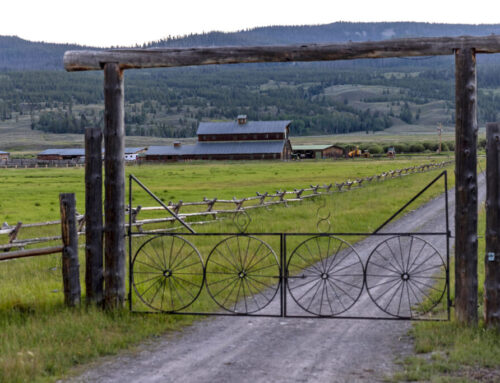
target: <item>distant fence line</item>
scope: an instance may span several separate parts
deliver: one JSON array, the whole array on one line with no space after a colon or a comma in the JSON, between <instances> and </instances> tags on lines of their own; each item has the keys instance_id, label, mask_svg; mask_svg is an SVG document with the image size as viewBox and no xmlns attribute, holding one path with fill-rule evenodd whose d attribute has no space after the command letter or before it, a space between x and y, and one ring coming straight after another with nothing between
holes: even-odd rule
<instances>
[{"instance_id":1,"label":"distant fence line","mask_svg":"<svg viewBox=\"0 0 500 383\"><path fill-rule=\"evenodd\" d=\"M83 167L84 163L80 161L72 160L50 160L28 159L10 159L7 161L0 161L0 168L50 168L73 167Z\"/></svg>"},{"instance_id":2,"label":"distant fence line","mask_svg":"<svg viewBox=\"0 0 500 383\"><path fill-rule=\"evenodd\" d=\"M189 221L190 224L198 224L213 223L222 214L234 214L246 210L265 207L282 204L287 205L288 203L301 202L307 199L339 192L349 191L360 187L365 183L378 182L411 174L424 172L447 166L455 161L444 161L437 163L432 163L392 170L371 176L349 180L339 183L335 182L328 185L312 185L308 188L294 189L293 191L279 190L272 194L256 192L256 196L252 196L239 199L235 197L229 200L215 198L209 199L205 197L203 201L187 202L180 200L176 203L170 201L167 205L181 220L210 216L213 219L206 221ZM143 207L139 205L136 209L132 208L132 226L137 227L138 231L142 231L142 225L176 221L175 217L148 219L138 220L138 215L143 211L165 210L162 206L147 207ZM184 207L190 207L192 206L206 206L205 210L191 213L182 213L180 210ZM230 209L214 209L215 204L227 204L234 206ZM170 228L170 230L175 230L182 227L181 226ZM131 213L128 207L126 213ZM149 233L155 230L148 230Z\"/></svg>"},{"instance_id":3,"label":"distant fence line","mask_svg":"<svg viewBox=\"0 0 500 383\"><path fill-rule=\"evenodd\" d=\"M371 176L349 180L339 183L335 182L328 185L312 185L308 188L295 189L291 191L281 190L271 194L267 192L263 193L258 192L253 196L243 198L223 199L214 198L210 199L205 197L203 201L187 202L179 201L175 203L171 201L167 204L181 220L189 219L189 224L205 224L220 220L220 215L233 214L246 210L267 207L282 204L286 206L290 203L301 202L307 199L339 192L346 192L373 182L379 182L416 173L421 173L450 165L454 161L444 161L437 163L431 163L399 169L391 170ZM8 242L0 245L0 252L6 252L41 243L61 240L62 236L44 236L26 239L19 239L19 235L22 228L46 227L60 225L60 220L26 224L19 222L13 226L4 223L0 228L0 235L8 235ZM176 221L175 217L167 217L138 220L139 213L149 211L161 211L166 209L160 206L143 207L139 205L135 208L126 207L126 213L131 215L132 224L139 232L143 231L143 225L148 225ZM76 218L78 231L78 235L85 235L85 216L78 213ZM196 212L182 213L181 209L195 206L205 206L204 210ZM228 209L215 209L216 204L233 205ZM181 226L169 228L176 231Z\"/></svg>"}]
</instances>

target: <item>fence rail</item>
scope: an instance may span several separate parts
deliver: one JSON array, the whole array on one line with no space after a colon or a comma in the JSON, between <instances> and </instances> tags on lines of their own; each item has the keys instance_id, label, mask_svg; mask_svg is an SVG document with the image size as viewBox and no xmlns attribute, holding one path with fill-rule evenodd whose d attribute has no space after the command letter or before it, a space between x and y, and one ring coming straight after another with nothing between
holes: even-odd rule
<instances>
[{"instance_id":1,"label":"fence rail","mask_svg":"<svg viewBox=\"0 0 500 383\"><path fill-rule=\"evenodd\" d=\"M390 170L371 176L322 185L310 185L310 187L291 190L279 190L274 193L267 192L263 193L257 192L255 196L229 199L205 198L201 201L185 202L181 200L174 202L170 201L167 205L181 220L190 219L189 224L202 225L222 220L221 215L234 214L247 210L273 206L282 204L286 206L290 203L301 202L308 199L331 194L335 192L346 192L361 187L366 184L423 172L445 167L453 163L453 161L445 161L436 163L430 163L399 169ZM33 228L39 228L60 225L61 220L24 224L20 222L12 226L5 223L0 227L0 235L8 235L8 242L0 245L0 252L15 252L11 249L18 249L23 252L25 247L48 242L62 240L61 235L50 236L50 235L24 239L19 239L19 235L22 229ZM140 213L150 211L161 211L166 210L161 206L139 206L135 208L126 207L126 214L132 214L132 224L139 232L143 231L142 226L146 225L171 222L177 221L175 217L167 217L138 219ZM85 235L85 216L77 213L77 227L79 236ZM202 211L181 213L181 209L191 207L205 207ZM229 208L216 208L216 206L229 205ZM176 226L169 230L177 230Z\"/></svg>"},{"instance_id":2,"label":"fence rail","mask_svg":"<svg viewBox=\"0 0 500 383\"><path fill-rule=\"evenodd\" d=\"M190 218L212 216L213 219L218 219L217 215L226 214L234 214L246 210L265 207L282 204L286 205L289 203L301 202L306 199L331 194L335 192L343 192L352 190L366 184L373 182L378 182L411 174L424 172L444 167L452 163L452 161L445 161L437 163L432 163L400 169L392 170L368 177L358 178L353 181L349 180L339 183L333 183L326 185L312 185L308 188L294 189L293 191L279 190L274 193L255 193L258 195L243 198L239 198L234 197L230 200L217 198L209 199L205 197L203 201L187 202L179 201L175 203L171 201L166 205L180 218L183 219ZM170 217L138 220L140 212L160 210L164 210L163 206L145 207L139 206L136 208L132 208L132 226L138 227L140 232L142 225L176 221L176 217ZM180 211L183 207L206 206L205 210L196 212L184 213ZM221 204L232 205L231 209L214 209L215 204ZM208 221L194 222L190 221L190 224L197 223L208 223L214 221ZM130 214L130 209L128 206L126 212Z\"/></svg>"}]
</instances>

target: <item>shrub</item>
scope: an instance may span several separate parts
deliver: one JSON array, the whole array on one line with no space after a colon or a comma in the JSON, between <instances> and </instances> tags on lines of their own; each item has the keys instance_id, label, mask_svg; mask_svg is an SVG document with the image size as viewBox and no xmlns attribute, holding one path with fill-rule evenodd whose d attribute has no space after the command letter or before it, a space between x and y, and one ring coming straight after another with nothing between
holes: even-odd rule
<instances>
[{"instance_id":1,"label":"shrub","mask_svg":"<svg viewBox=\"0 0 500 383\"><path fill-rule=\"evenodd\" d=\"M424 147L421 143L415 143L410 145L409 150L412 153L419 153L424 152L425 148Z\"/></svg>"},{"instance_id":2,"label":"shrub","mask_svg":"<svg viewBox=\"0 0 500 383\"><path fill-rule=\"evenodd\" d=\"M428 150L432 152L435 152L438 148L439 144L435 142L423 142L422 144L426 150Z\"/></svg>"},{"instance_id":3,"label":"shrub","mask_svg":"<svg viewBox=\"0 0 500 383\"><path fill-rule=\"evenodd\" d=\"M384 150L382 146L381 145L373 144L369 146L367 148L371 154L380 154L384 153Z\"/></svg>"},{"instance_id":4,"label":"shrub","mask_svg":"<svg viewBox=\"0 0 500 383\"><path fill-rule=\"evenodd\" d=\"M394 149L395 148L397 154L402 153L406 153L410 152L409 147L407 144L403 143L398 143L393 145Z\"/></svg>"}]
</instances>

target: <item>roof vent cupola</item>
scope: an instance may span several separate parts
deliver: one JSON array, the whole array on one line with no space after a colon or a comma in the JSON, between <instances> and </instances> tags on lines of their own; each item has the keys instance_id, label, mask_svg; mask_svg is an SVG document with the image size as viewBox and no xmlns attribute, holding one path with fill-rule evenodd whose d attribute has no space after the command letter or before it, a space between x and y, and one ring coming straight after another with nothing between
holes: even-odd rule
<instances>
[{"instance_id":1,"label":"roof vent cupola","mask_svg":"<svg viewBox=\"0 0 500 383\"><path fill-rule=\"evenodd\" d=\"M241 125L245 125L247 122L247 115L238 115L237 118L238 124Z\"/></svg>"}]
</instances>

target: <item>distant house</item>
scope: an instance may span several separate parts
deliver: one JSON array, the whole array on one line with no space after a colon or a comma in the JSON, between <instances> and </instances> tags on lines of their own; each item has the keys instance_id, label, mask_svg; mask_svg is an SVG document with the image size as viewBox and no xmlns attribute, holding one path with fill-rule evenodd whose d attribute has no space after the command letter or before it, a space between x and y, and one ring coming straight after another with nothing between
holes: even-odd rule
<instances>
[{"instance_id":1,"label":"distant house","mask_svg":"<svg viewBox=\"0 0 500 383\"><path fill-rule=\"evenodd\" d=\"M226 122L212 122L200 123L197 131L198 141L195 145L182 145L179 141L170 146L150 146L142 158L147 161L210 160L244 160L261 159L265 160L278 159L284 160L290 159L292 150L289 138L289 128L291 121L247 121L246 115L239 115L236 121Z\"/></svg>"},{"instance_id":2,"label":"distant house","mask_svg":"<svg viewBox=\"0 0 500 383\"><path fill-rule=\"evenodd\" d=\"M292 145L292 156L299 158L314 158L318 159L331 158L339 158L345 156L345 152L343 148L335 145Z\"/></svg>"},{"instance_id":3,"label":"distant house","mask_svg":"<svg viewBox=\"0 0 500 383\"><path fill-rule=\"evenodd\" d=\"M10 156L10 153L8 152L0 151L0 161L8 161Z\"/></svg>"},{"instance_id":4,"label":"distant house","mask_svg":"<svg viewBox=\"0 0 500 383\"><path fill-rule=\"evenodd\" d=\"M138 147L136 148L125 148L125 161L133 161L137 160L138 155L145 152L148 149L145 147Z\"/></svg>"}]
</instances>

